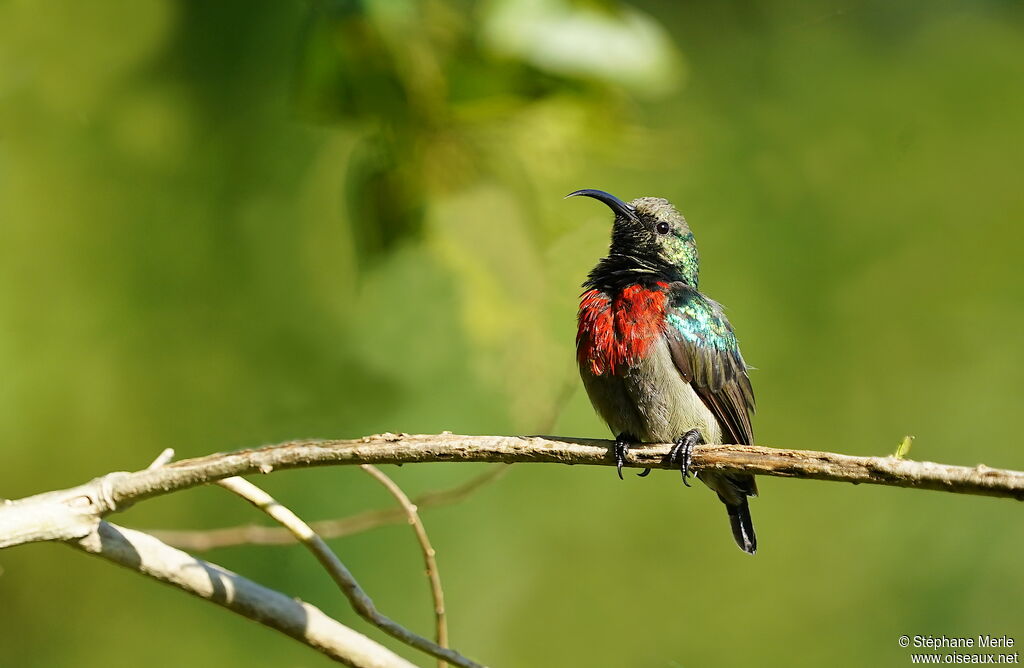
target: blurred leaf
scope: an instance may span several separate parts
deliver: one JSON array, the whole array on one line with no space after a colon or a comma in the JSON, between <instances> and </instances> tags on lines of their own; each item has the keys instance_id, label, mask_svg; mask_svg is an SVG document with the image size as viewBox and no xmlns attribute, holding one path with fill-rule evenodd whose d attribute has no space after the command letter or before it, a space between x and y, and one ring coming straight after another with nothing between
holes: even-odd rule
<instances>
[{"instance_id":1,"label":"blurred leaf","mask_svg":"<svg viewBox=\"0 0 1024 668\"><path fill-rule=\"evenodd\" d=\"M543 70L563 75L579 76L612 82L641 93L660 96L671 92L679 86L683 70L681 57L664 30L656 21L632 7L610 3L603 7L596 3L573 0L490 0L483 27L483 33L491 49L504 56L521 59Z\"/></svg>"},{"instance_id":2,"label":"blurred leaf","mask_svg":"<svg viewBox=\"0 0 1024 668\"><path fill-rule=\"evenodd\" d=\"M409 102L403 83L396 70L395 58L361 0L331 0L317 3L310 11L293 84L296 106L307 116L320 121L353 120L370 121L372 127L378 123L403 123L410 113Z\"/></svg>"},{"instance_id":3,"label":"blurred leaf","mask_svg":"<svg viewBox=\"0 0 1024 668\"><path fill-rule=\"evenodd\" d=\"M402 241L417 238L422 231L423 203L421 185L416 156L408 143L379 133L365 137L353 150L346 177L345 191L348 216L355 223L352 227L358 257L362 263L371 263L382 254L391 251Z\"/></svg>"}]
</instances>

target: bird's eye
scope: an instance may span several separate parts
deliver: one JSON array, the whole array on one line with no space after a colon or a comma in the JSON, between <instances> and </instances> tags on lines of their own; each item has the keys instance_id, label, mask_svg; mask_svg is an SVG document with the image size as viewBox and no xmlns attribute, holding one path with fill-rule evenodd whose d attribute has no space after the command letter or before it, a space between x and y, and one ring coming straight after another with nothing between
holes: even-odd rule
<instances>
[{"instance_id":1,"label":"bird's eye","mask_svg":"<svg viewBox=\"0 0 1024 668\"><path fill-rule=\"evenodd\" d=\"M670 229L669 223L663 221L658 223L655 228L658 234L662 234L663 235L668 233Z\"/></svg>"}]
</instances>

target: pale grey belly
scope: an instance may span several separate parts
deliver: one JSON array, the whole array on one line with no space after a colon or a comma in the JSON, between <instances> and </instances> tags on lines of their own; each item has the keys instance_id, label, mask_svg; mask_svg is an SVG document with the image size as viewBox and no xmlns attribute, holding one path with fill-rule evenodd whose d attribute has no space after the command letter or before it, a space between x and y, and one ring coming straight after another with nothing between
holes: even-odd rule
<instances>
[{"instance_id":1,"label":"pale grey belly","mask_svg":"<svg viewBox=\"0 0 1024 668\"><path fill-rule=\"evenodd\" d=\"M628 369L618 368L616 375L595 376L585 367L581 368L581 376L594 407L616 436L626 433L643 442L673 442L690 429L699 429L706 443L721 443L721 428L714 416L689 385L682 378L671 359L667 344L662 338L652 347L645 359Z\"/></svg>"}]
</instances>

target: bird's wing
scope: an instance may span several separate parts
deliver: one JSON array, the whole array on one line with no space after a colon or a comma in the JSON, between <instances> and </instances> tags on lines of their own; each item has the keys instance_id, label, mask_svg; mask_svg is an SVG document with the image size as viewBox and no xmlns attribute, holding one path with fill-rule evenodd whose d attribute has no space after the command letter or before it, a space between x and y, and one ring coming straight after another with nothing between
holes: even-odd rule
<instances>
[{"instance_id":1,"label":"bird's wing","mask_svg":"<svg viewBox=\"0 0 1024 668\"><path fill-rule=\"evenodd\" d=\"M753 444L750 416L754 409L754 398L746 367L732 328L719 305L681 283L671 284L670 305L666 314L666 336L673 361L678 370L721 424L725 442L737 444Z\"/></svg>"}]
</instances>

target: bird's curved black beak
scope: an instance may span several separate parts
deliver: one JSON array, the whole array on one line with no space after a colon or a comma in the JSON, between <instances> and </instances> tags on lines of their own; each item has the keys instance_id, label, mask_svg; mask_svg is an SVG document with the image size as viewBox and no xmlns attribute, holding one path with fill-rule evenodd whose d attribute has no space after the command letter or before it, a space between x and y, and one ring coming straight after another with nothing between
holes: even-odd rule
<instances>
[{"instance_id":1,"label":"bird's curved black beak","mask_svg":"<svg viewBox=\"0 0 1024 668\"><path fill-rule=\"evenodd\" d=\"M616 215L620 215L628 219L636 220L637 216L634 208L625 202L607 192L594 189L582 189L568 194L566 198L578 196L586 196L597 200L608 206Z\"/></svg>"}]
</instances>

